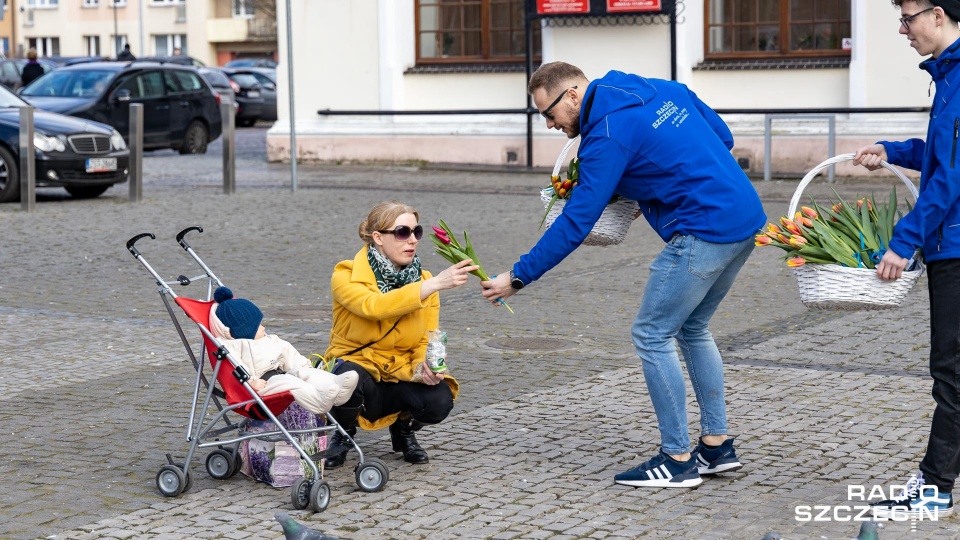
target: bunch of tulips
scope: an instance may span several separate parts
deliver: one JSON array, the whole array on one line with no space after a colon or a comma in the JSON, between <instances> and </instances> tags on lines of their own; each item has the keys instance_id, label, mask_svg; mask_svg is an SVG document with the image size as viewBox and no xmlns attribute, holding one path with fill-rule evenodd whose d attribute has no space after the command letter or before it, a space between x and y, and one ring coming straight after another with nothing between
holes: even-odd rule
<instances>
[{"instance_id":1,"label":"bunch of tulips","mask_svg":"<svg viewBox=\"0 0 960 540\"><path fill-rule=\"evenodd\" d=\"M865 197L857 200L855 205L848 204L834 191L838 201L829 201L829 206L822 206L813 201L811 206L804 206L793 216L780 217L779 224L769 223L767 228L755 236L755 246L773 245L787 251L785 258L788 266L796 268L807 263L824 264L839 264L846 267L874 269L888 247L895 223L902 215L897 206L896 187L891 190L889 201L878 205L873 197Z\"/></svg>"},{"instance_id":2,"label":"bunch of tulips","mask_svg":"<svg viewBox=\"0 0 960 540\"><path fill-rule=\"evenodd\" d=\"M431 238L436 246L436 253L449 262L453 264L469 259L479 268L470 272L483 281L487 281L491 278L484 271L467 232L463 233L464 241L462 245L443 220L439 220L439 226L433 226L433 234ZM512 309L501 299L499 303L513 313Z\"/></svg>"},{"instance_id":3,"label":"bunch of tulips","mask_svg":"<svg viewBox=\"0 0 960 540\"><path fill-rule=\"evenodd\" d=\"M576 157L571 160L567 170L567 178L562 181L559 175L552 175L551 180L552 196L550 201L547 205L546 210L540 224L540 228L542 228L550 211L558 199L569 199L579 180L579 161Z\"/></svg>"}]
</instances>

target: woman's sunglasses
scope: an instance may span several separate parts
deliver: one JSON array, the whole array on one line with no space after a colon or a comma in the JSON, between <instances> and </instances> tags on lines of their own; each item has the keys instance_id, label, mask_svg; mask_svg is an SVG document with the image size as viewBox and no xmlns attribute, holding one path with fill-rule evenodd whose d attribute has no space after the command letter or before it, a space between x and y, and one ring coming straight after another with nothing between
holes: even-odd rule
<instances>
[{"instance_id":1,"label":"woman's sunglasses","mask_svg":"<svg viewBox=\"0 0 960 540\"><path fill-rule=\"evenodd\" d=\"M383 234L393 234L398 241L408 241L412 233L417 240L419 240L423 237L423 228L420 224L411 229L409 226L401 225L392 230L379 230L377 231Z\"/></svg>"}]
</instances>

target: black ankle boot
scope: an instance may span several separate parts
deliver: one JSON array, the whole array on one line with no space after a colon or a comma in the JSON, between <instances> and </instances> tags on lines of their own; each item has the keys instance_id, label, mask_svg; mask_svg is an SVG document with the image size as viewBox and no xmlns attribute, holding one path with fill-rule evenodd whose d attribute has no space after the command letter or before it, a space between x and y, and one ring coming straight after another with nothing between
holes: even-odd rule
<instances>
[{"instance_id":1,"label":"black ankle boot","mask_svg":"<svg viewBox=\"0 0 960 540\"><path fill-rule=\"evenodd\" d=\"M430 460L425 450L419 445L415 436L415 431L419 430L424 425L408 417L405 419L402 417L389 427L392 443L393 450L398 451L403 453L405 461L414 464L421 464L426 463Z\"/></svg>"},{"instance_id":2,"label":"black ankle boot","mask_svg":"<svg viewBox=\"0 0 960 540\"><path fill-rule=\"evenodd\" d=\"M333 432L329 440L328 446L324 453L327 456L325 460L325 467L331 469L339 467L343 465L349 450L353 449L353 443L338 430ZM332 410L331 414L340 424L351 438L355 437L357 430L357 420L361 407L354 408L338 407Z\"/></svg>"}]
</instances>

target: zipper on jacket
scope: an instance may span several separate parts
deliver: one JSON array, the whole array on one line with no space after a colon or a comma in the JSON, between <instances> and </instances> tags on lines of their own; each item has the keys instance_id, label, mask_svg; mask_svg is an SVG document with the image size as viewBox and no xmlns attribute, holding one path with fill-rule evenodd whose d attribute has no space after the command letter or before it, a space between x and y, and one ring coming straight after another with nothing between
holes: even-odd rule
<instances>
[{"instance_id":1,"label":"zipper on jacket","mask_svg":"<svg viewBox=\"0 0 960 540\"><path fill-rule=\"evenodd\" d=\"M956 118L955 121L954 132L951 155L950 167L953 168L954 166L956 154L958 138L960 138L960 118Z\"/></svg>"}]
</instances>

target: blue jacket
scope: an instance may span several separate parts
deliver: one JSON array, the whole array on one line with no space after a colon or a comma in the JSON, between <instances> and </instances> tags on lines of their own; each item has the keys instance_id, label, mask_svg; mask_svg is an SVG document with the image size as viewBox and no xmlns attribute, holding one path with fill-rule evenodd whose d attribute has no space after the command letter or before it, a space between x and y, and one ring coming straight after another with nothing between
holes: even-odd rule
<instances>
[{"instance_id":1,"label":"blue jacket","mask_svg":"<svg viewBox=\"0 0 960 540\"><path fill-rule=\"evenodd\" d=\"M953 99L960 88L960 70L954 69L960 58L960 39L936 58L924 61L920 66L931 74L936 87L936 92L931 110L926 140L915 139L899 142L879 141L885 147L890 164L921 171L920 195L913 209L896 224L889 248L902 257L910 258L918 247L922 247L925 261L960 258L960 158L957 154L960 131L960 99Z\"/></svg>"},{"instance_id":2,"label":"blue jacket","mask_svg":"<svg viewBox=\"0 0 960 540\"><path fill-rule=\"evenodd\" d=\"M560 215L532 249L514 267L514 274L526 283L533 282L561 261L582 243L614 194L637 201L647 221L666 243L677 233L694 236L713 243L735 243L751 237L765 225L766 217L756 191L729 151L733 146L732 134L720 117L683 84L611 71L602 78L591 82L586 91L580 113L581 130L579 183Z\"/></svg>"}]
</instances>

